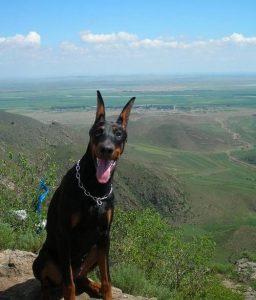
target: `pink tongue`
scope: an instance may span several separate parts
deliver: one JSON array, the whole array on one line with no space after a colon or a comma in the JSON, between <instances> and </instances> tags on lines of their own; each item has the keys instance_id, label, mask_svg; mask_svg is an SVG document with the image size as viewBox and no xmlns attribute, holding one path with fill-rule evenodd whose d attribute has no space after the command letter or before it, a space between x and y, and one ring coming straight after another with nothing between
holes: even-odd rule
<instances>
[{"instance_id":1,"label":"pink tongue","mask_svg":"<svg viewBox=\"0 0 256 300\"><path fill-rule=\"evenodd\" d=\"M111 162L107 160L99 159L97 168L96 173L97 180L101 183L106 183L110 179L111 171Z\"/></svg>"}]
</instances>

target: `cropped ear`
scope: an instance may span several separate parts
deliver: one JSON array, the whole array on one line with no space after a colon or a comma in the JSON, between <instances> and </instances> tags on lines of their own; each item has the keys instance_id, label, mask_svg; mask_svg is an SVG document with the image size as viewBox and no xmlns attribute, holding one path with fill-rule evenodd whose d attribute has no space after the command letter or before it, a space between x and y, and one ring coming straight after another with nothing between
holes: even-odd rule
<instances>
[{"instance_id":1,"label":"cropped ear","mask_svg":"<svg viewBox=\"0 0 256 300\"><path fill-rule=\"evenodd\" d=\"M103 99L100 92L98 90L97 92L97 108L95 122L102 121L106 120L105 119L105 108Z\"/></svg>"},{"instance_id":2,"label":"cropped ear","mask_svg":"<svg viewBox=\"0 0 256 300\"><path fill-rule=\"evenodd\" d=\"M122 125L123 128L126 129L129 118L130 112L136 98L134 97L132 98L131 98L127 104L126 104L118 118L117 121L118 124Z\"/></svg>"}]
</instances>

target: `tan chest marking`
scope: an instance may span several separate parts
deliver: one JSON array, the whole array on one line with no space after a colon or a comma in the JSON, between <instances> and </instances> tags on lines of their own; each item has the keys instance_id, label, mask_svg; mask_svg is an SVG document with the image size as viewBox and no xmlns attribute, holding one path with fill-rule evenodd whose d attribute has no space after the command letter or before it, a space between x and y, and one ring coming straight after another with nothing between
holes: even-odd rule
<instances>
[{"instance_id":1,"label":"tan chest marking","mask_svg":"<svg viewBox=\"0 0 256 300\"><path fill-rule=\"evenodd\" d=\"M81 213L79 212L77 213L75 213L71 215L71 227L73 228L80 222L81 218Z\"/></svg>"}]
</instances>

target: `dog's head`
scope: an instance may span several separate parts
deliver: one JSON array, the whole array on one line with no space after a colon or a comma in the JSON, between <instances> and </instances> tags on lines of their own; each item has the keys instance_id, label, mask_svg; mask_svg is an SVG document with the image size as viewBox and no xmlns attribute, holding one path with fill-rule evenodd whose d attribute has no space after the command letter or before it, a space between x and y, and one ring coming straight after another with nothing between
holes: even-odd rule
<instances>
[{"instance_id":1,"label":"dog's head","mask_svg":"<svg viewBox=\"0 0 256 300\"><path fill-rule=\"evenodd\" d=\"M97 108L95 121L90 131L90 141L92 156L93 157L96 170L96 175L98 182L103 183L107 183L110 179L113 172L115 168L117 161L123 152L125 144L127 140L127 126L130 112L133 104L135 100L135 97L131 98L125 106L116 121L117 122L107 122L105 119L105 109L104 102L101 95L99 91L97 91Z\"/></svg>"}]
</instances>

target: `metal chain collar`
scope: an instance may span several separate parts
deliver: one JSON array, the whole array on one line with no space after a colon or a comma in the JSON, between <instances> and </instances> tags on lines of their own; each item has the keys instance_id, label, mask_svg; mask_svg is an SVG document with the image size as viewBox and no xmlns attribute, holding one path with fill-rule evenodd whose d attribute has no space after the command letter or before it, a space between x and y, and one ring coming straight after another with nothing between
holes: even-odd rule
<instances>
[{"instance_id":1,"label":"metal chain collar","mask_svg":"<svg viewBox=\"0 0 256 300\"><path fill-rule=\"evenodd\" d=\"M98 197L91 195L89 191L86 190L81 181L80 170L80 161L79 159L76 165L76 177L78 181L78 187L82 189L84 194L86 197L90 197L98 206L100 206L104 203L101 201L105 200L112 194L113 190L112 184L109 186L111 187L109 193L105 195L102 197Z\"/></svg>"}]
</instances>

